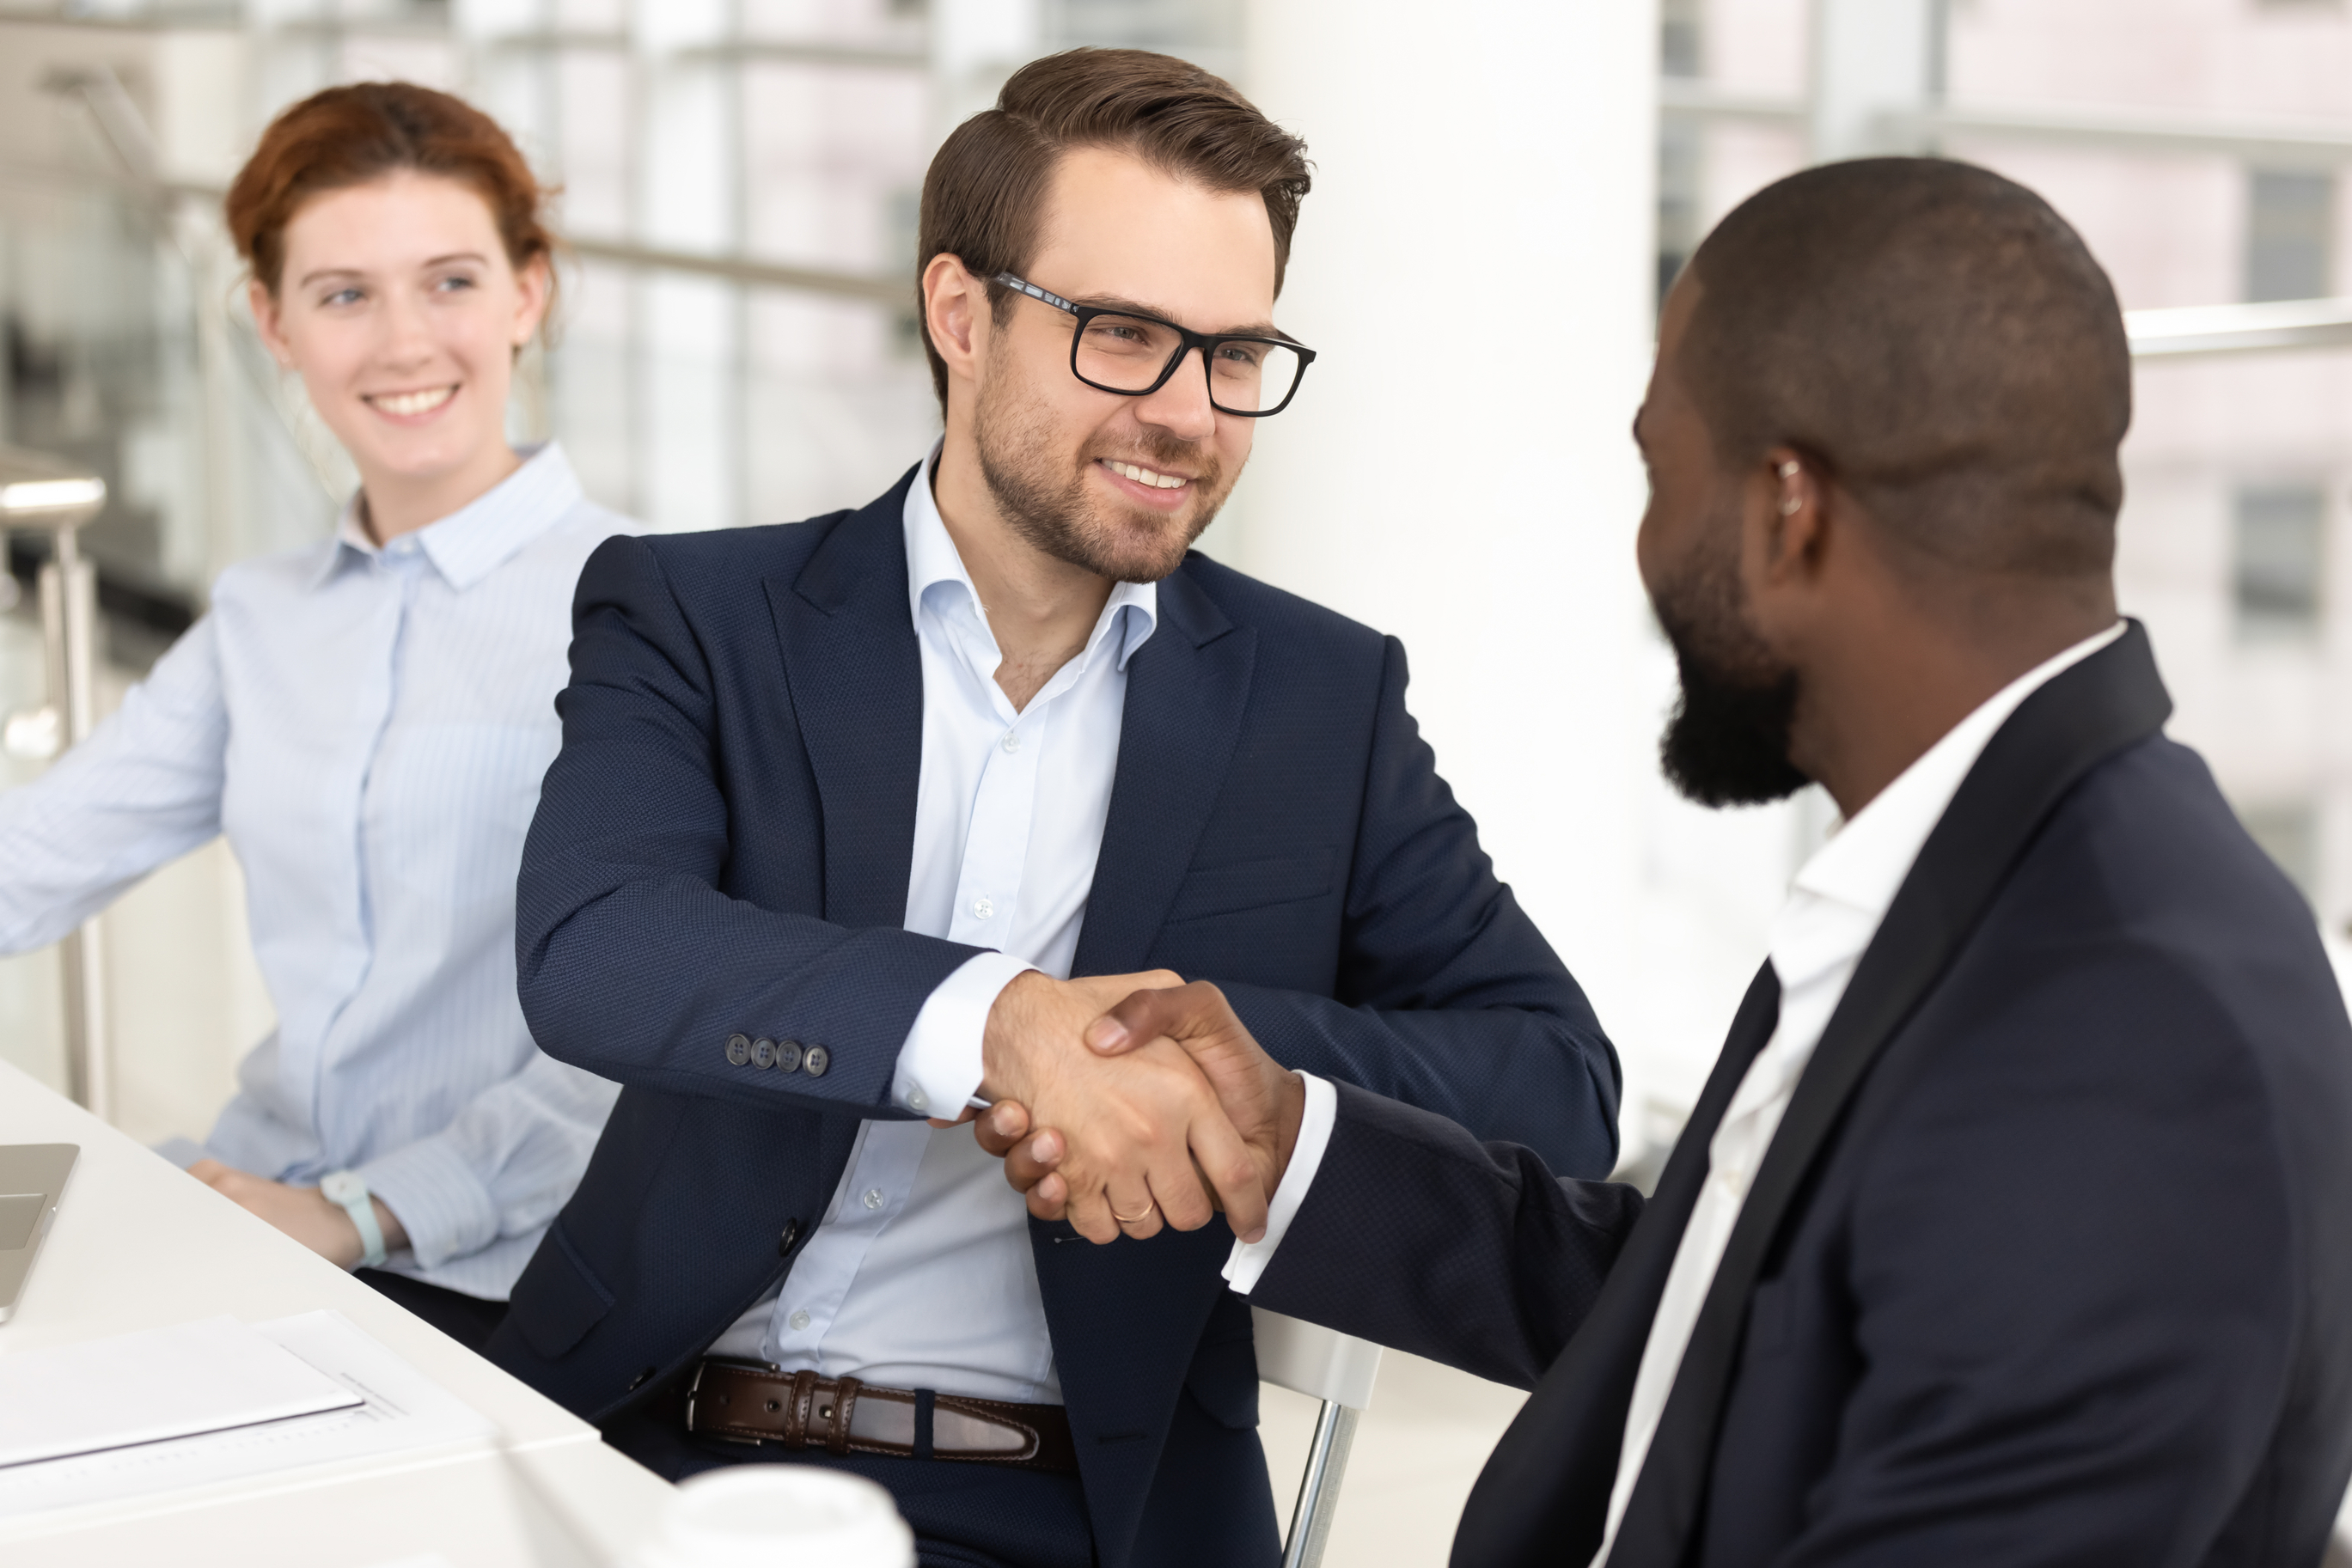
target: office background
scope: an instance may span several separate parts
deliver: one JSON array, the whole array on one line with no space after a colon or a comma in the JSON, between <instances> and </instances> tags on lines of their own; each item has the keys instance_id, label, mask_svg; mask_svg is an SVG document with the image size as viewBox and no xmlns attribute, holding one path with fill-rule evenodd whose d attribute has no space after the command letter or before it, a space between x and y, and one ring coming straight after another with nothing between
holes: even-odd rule
<instances>
[{"instance_id":1,"label":"office background","mask_svg":"<svg viewBox=\"0 0 2352 1568\"><path fill-rule=\"evenodd\" d=\"M100 0L58 5L0 2L0 441L66 455L105 474L112 495L86 543L101 566L103 708L204 606L207 583L230 560L320 538L353 478L321 426L257 346L216 197L274 110L331 81L397 75L464 92L507 124L551 184L572 246L555 347L529 355L510 420L518 438L561 437L594 497L667 531L789 519L870 498L928 447L937 421L910 308L917 193L931 148L1026 58L1078 42L1165 48L1220 71L1307 138L1318 165L1279 319L1322 354L1296 407L1263 430L1250 471L1203 549L1406 638L1417 713L1507 877L1587 985L1625 1059L1627 1169L1652 1170L1681 1126L1793 867L1829 825L1817 793L1764 810L1707 814L1672 797L1652 762L1674 677L1631 559L1643 481L1625 430L1645 374L1657 292L1710 224L1751 190L1808 162L1877 151L1943 151L2034 184L2081 228L2116 280L2142 351L2118 576L2126 609L2147 621L2179 707L2172 733L2203 750L2252 831L2305 890L2339 951L2352 907L2352 350L2351 215L2338 192L2352 149L2352 11L2344 0ZM218 843L157 875L106 915L109 1021L121 1125L142 1139L203 1132L270 1012L247 947L236 866ZM1360 1444L1332 1563L1434 1563L1468 1478L1515 1396L1394 1362ZM62 1086L62 995L55 954L0 960L0 1056ZM45 676L31 586L42 547L16 536L0 585L0 713L37 706ZM14 725L0 783L45 766L39 725ZM1292 1419L1277 1399L1269 1416L1279 1469Z\"/></svg>"}]
</instances>

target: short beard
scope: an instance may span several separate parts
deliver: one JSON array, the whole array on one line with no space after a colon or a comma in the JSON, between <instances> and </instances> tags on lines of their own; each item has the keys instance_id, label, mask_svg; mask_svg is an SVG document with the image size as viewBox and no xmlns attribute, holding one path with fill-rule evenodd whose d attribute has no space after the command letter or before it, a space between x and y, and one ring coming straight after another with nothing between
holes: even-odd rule
<instances>
[{"instance_id":1,"label":"short beard","mask_svg":"<svg viewBox=\"0 0 2352 1568\"><path fill-rule=\"evenodd\" d=\"M1207 444L1184 442L1146 426L1139 452L1116 451L1090 443L1066 475L1062 471L1055 423L1036 402L1022 399L1008 381L982 388L974 411L974 438L982 478L1002 514L1023 540L1045 554L1118 582L1155 582L1173 572L1226 499L1232 484ZM1088 494L1087 468L1107 456L1161 468L1196 470L1191 510L1163 517L1124 507L1128 518L1104 515L1099 500Z\"/></svg>"},{"instance_id":2,"label":"short beard","mask_svg":"<svg viewBox=\"0 0 2352 1568\"><path fill-rule=\"evenodd\" d=\"M1790 737L1800 690L1796 671L1776 660L1752 626L1733 562L1702 550L1687 570L1654 598L1654 610L1677 657L1681 693L1659 744L1662 771L1682 795L1709 808L1765 803L1785 798L1811 781L1789 761Z\"/></svg>"}]
</instances>

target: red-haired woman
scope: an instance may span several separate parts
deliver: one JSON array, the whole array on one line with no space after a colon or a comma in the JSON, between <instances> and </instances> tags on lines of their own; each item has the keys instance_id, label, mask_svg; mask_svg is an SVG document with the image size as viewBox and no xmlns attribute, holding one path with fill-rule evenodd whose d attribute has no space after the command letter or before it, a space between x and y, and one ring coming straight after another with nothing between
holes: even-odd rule
<instances>
[{"instance_id":1,"label":"red-haired woman","mask_svg":"<svg viewBox=\"0 0 2352 1568\"><path fill-rule=\"evenodd\" d=\"M239 1085L191 1170L237 1203L472 1343L487 1336L517 1275L582 1172L616 1090L537 1052L514 997L514 875L543 772L560 744L552 700L565 680L570 596L586 554L631 522L587 502L560 447L510 448L503 425L514 356L542 326L554 287L540 187L497 124L454 97L403 83L329 89L278 115L228 194L227 223L251 269L250 299L262 336L353 459L362 482L327 543L232 567L215 585L211 608L101 727L37 781L0 797L0 950L50 943L149 871L226 832L247 876L254 949L277 1009L278 1029L240 1064Z\"/></svg>"}]
</instances>

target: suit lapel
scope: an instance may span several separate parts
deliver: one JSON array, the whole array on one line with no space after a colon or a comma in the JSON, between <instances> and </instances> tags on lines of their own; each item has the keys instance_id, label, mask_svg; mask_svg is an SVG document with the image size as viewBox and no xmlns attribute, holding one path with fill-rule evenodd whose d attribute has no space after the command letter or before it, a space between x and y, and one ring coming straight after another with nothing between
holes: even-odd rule
<instances>
[{"instance_id":1,"label":"suit lapel","mask_svg":"<svg viewBox=\"0 0 2352 1568\"><path fill-rule=\"evenodd\" d=\"M1073 971L1077 976L1124 973L1143 967L1215 805L1241 733L1254 669L1255 632L1234 626L1181 569L1159 585L1157 632L1130 659L1112 796Z\"/></svg>"},{"instance_id":2,"label":"suit lapel","mask_svg":"<svg viewBox=\"0 0 2352 1568\"><path fill-rule=\"evenodd\" d=\"M774 577L765 581L797 724L817 786L824 822L824 919L851 928L901 925L905 919L920 771L923 698L920 657L908 604L903 511L912 471L880 499L835 525L793 580Z\"/></svg>"},{"instance_id":3,"label":"suit lapel","mask_svg":"<svg viewBox=\"0 0 2352 1568\"><path fill-rule=\"evenodd\" d=\"M1159 585L1157 630L1130 660L1112 794L1073 971L1081 977L1144 968L1214 807L1241 736L1254 668L1255 632L1234 626L1182 570ZM1217 1269L1232 1238L1223 1226L1097 1248L1078 1241L1066 1226L1031 1226L1039 1281L1099 1552L1109 1565L1126 1560L1159 1463L1160 1444L1199 1339L1223 1285Z\"/></svg>"},{"instance_id":4,"label":"suit lapel","mask_svg":"<svg viewBox=\"0 0 2352 1568\"><path fill-rule=\"evenodd\" d=\"M1635 1374L1672 1263L1707 1172L1707 1146L1738 1085L1778 1025L1780 986L1768 962L1751 982L1693 1113L1587 1319L1538 1385L1490 1457L1465 1506L1451 1557L1462 1568L1546 1562L1582 1564L1599 1548Z\"/></svg>"},{"instance_id":5,"label":"suit lapel","mask_svg":"<svg viewBox=\"0 0 2352 1568\"><path fill-rule=\"evenodd\" d=\"M2085 773L2122 748L2158 732L2171 711L2143 626L2135 621L2119 641L2057 675L2028 698L1993 737L1930 835L1883 920L1815 1050L1745 1201L1692 1335L1612 1553L1621 1565L1678 1563L1691 1540L1705 1494L1719 1420L1754 1283L1794 1197L1874 1061L1936 985L1969 936L2046 817Z\"/></svg>"}]
</instances>

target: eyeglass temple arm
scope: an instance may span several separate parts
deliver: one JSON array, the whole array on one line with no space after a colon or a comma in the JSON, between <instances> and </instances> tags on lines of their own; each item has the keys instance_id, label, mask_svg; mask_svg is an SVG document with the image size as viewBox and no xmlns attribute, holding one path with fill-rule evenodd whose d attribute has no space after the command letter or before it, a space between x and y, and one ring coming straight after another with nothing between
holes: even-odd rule
<instances>
[{"instance_id":1,"label":"eyeglass temple arm","mask_svg":"<svg viewBox=\"0 0 2352 1568\"><path fill-rule=\"evenodd\" d=\"M1078 308L1074 303L1008 272L1002 272L994 276L992 281L1056 308L1075 314Z\"/></svg>"}]
</instances>

